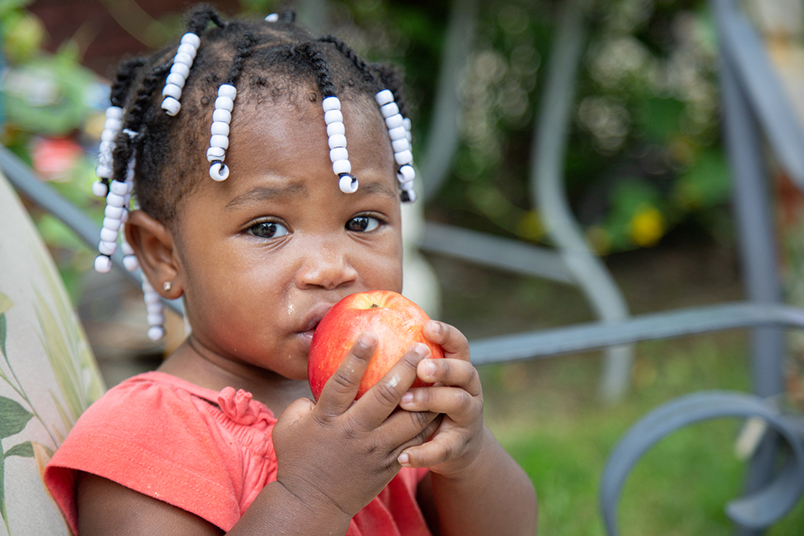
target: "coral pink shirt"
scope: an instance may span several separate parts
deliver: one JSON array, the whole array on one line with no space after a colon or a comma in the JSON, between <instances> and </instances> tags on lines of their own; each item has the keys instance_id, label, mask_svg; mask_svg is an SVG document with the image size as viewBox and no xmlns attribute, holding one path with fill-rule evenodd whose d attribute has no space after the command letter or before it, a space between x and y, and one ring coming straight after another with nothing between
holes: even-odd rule
<instances>
[{"instance_id":1,"label":"coral pink shirt","mask_svg":"<svg viewBox=\"0 0 804 536\"><path fill-rule=\"evenodd\" d=\"M227 531L236 523L266 484L276 479L277 465L270 435L276 420L269 409L246 392L228 387L217 393L161 372L149 372L127 380L110 390L81 416L46 468L44 481L76 535L78 526L75 498L75 471L80 470L106 478L141 493L188 511ZM352 519L347 536L396 536L431 535L416 501L416 487L427 471L403 468L381 493Z\"/></svg>"}]
</instances>

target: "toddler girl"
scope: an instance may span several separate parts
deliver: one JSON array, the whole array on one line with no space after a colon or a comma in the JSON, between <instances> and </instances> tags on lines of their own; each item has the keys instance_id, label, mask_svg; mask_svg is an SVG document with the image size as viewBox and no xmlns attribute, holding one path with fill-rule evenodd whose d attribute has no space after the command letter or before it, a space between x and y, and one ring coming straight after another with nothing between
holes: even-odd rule
<instances>
[{"instance_id":1,"label":"toddler girl","mask_svg":"<svg viewBox=\"0 0 804 536\"><path fill-rule=\"evenodd\" d=\"M340 299L355 292L379 289L402 290L400 201L413 201L409 128L397 78L389 68L367 64L342 42L330 36L315 38L296 26L290 13L257 22L224 21L206 6L192 12L181 45L123 64L113 85L95 189L108 203L96 267L106 271L124 221L126 265L144 271L151 337L161 336L160 298L183 299L191 334L157 371L131 378L111 390L81 417L46 469L45 481L76 535L154 535L256 534L343 535L533 535L537 505L532 484L482 424L482 389L464 336L453 327L432 320L425 327L426 338L444 347L446 360L427 360L427 346L415 344L382 380L355 403L359 380L379 340L372 332L363 333L314 404L305 378L311 336L324 314ZM127 212L132 186L140 209ZM436 386L409 389L416 377Z\"/></svg>"}]
</instances>

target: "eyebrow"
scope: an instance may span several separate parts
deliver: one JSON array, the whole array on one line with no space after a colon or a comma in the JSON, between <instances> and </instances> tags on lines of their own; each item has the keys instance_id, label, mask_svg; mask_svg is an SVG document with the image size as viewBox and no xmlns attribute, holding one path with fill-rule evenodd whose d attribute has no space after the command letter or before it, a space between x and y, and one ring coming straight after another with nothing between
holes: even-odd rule
<instances>
[{"instance_id":1,"label":"eyebrow","mask_svg":"<svg viewBox=\"0 0 804 536\"><path fill-rule=\"evenodd\" d=\"M228 202L225 207L227 209L232 209L242 205L262 202L277 199L284 199L294 197L306 197L308 194L307 188L299 184L289 184L284 186L270 187L263 186L254 188L245 193L238 196Z\"/></svg>"},{"instance_id":2,"label":"eyebrow","mask_svg":"<svg viewBox=\"0 0 804 536\"><path fill-rule=\"evenodd\" d=\"M398 192L394 191L387 185L385 181L372 181L370 182L366 182L365 184L361 182L356 193L367 195L375 194L394 199L398 199Z\"/></svg>"}]
</instances>

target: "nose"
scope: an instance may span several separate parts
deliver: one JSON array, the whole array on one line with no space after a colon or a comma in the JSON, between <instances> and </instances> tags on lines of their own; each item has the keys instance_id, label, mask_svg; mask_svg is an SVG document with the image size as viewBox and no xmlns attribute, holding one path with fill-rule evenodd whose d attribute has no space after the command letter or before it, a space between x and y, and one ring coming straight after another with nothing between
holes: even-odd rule
<instances>
[{"instance_id":1,"label":"nose","mask_svg":"<svg viewBox=\"0 0 804 536\"><path fill-rule=\"evenodd\" d=\"M296 286L302 289L319 288L330 290L349 286L357 281L357 271L349 261L347 251L331 244L314 243L307 245L302 253L302 261L296 275Z\"/></svg>"}]
</instances>

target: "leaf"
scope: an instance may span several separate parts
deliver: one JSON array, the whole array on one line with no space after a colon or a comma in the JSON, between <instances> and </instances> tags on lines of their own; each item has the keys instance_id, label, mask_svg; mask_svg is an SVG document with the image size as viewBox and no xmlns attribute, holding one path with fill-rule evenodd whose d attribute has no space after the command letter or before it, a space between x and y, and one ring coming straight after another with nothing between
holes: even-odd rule
<instances>
[{"instance_id":1,"label":"leaf","mask_svg":"<svg viewBox=\"0 0 804 536\"><path fill-rule=\"evenodd\" d=\"M7 327L5 313L0 313L0 351L4 357L6 354L6 349L5 342L6 344Z\"/></svg>"},{"instance_id":2,"label":"leaf","mask_svg":"<svg viewBox=\"0 0 804 536\"><path fill-rule=\"evenodd\" d=\"M27 423L34 415L28 411L15 401L5 397L0 396L0 439L9 437L21 432L25 427Z\"/></svg>"},{"instance_id":3,"label":"leaf","mask_svg":"<svg viewBox=\"0 0 804 536\"><path fill-rule=\"evenodd\" d=\"M34 452L31 440L23 443L16 445L6 452L4 456L6 458L12 456L26 457L30 458L34 457Z\"/></svg>"},{"instance_id":4,"label":"leaf","mask_svg":"<svg viewBox=\"0 0 804 536\"><path fill-rule=\"evenodd\" d=\"M5 313L14 305L12 301L8 296L1 292L0 293L0 313Z\"/></svg>"}]
</instances>

